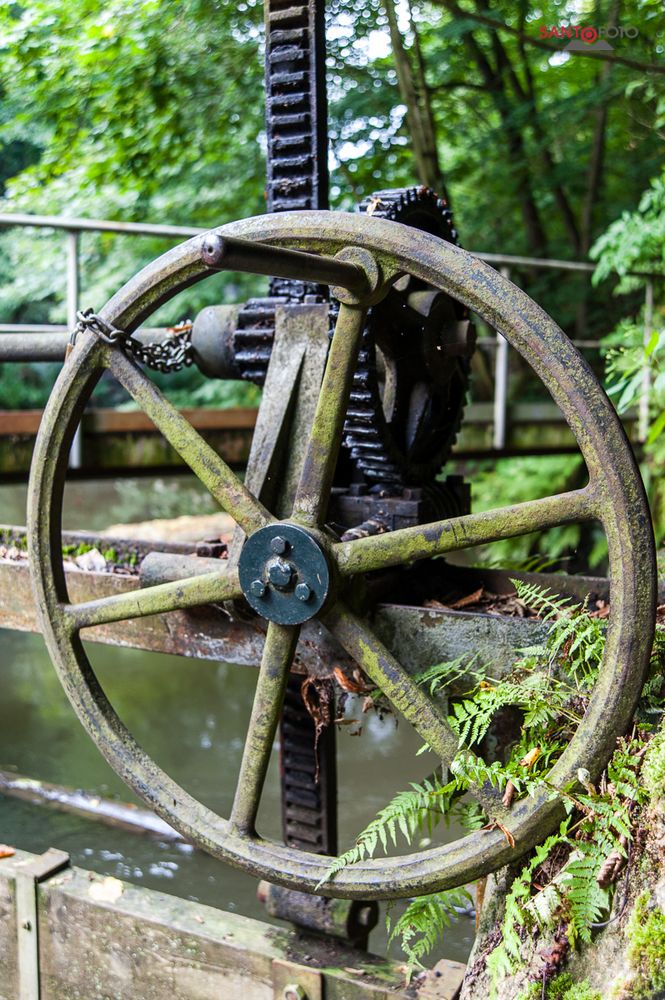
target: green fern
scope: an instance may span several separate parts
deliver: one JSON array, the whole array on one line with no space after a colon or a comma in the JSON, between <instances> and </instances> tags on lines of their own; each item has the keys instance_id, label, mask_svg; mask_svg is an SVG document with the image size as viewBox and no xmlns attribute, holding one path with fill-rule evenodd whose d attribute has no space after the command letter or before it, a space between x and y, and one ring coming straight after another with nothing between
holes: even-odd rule
<instances>
[{"instance_id":1,"label":"green fern","mask_svg":"<svg viewBox=\"0 0 665 1000\"><path fill-rule=\"evenodd\" d=\"M389 919L389 945L397 938L407 958L410 966L421 965L422 960L434 947L443 936L445 931L457 917L460 910L467 910L473 903L472 897L465 888L457 888L417 898L411 901L404 912L391 928Z\"/></svg>"},{"instance_id":2,"label":"green fern","mask_svg":"<svg viewBox=\"0 0 665 1000\"><path fill-rule=\"evenodd\" d=\"M562 669L564 676L572 681L579 690L588 690L595 682L602 658L605 640L605 631L598 619L591 618L588 613L588 597L581 605L566 597L562 598L552 593L550 589L516 579L512 579L519 599L538 614L544 622L549 624L548 634L545 643L522 650L523 662L547 662L549 667L557 665Z\"/></svg>"},{"instance_id":3,"label":"green fern","mask_svg":"<svg viewBox=\"0 0 665 1000\"><path fill-rule=\"evenodd\" d=\"M397 794L378 814L359 835L353 847L333 860L318 888L346 867L372 857L379 844L387 854L389 840L395 847L400 833L409 845L417 833L425 829L430 833L446 812L448 797L454 789L451 785L442 785L436 774L419 784L412 783L410 789Z\"/></svg>"},{"instance_id":4,"label":"green fern","mask_svg":"<svg viewBox=\"0 0 665 1000\"><path fill-rule=\"evenodd\" d=\"M603 624L589 615L587 602L577 603L536 585L514 580L519 598L547 623L547 635L541 643L520 651L520 658L509 675L497 679L478 656L463 656L428 668L416 678L433 696L443 688L469 686L464 694L450 697L448 719L459 740L459 751L451 762L446 785L437 774L395 797L361 833L352 849L332 862L325 879L402 839L411 845L417 833L453 816L468 829L478 829L491 820L476 802L463 797L466 792L488 785L513 797L545 792L563 802L568 813L559 830L536 848L515 879L507 896L501 943L492 951L487 963L494 980L512 971L520 959L524 934L537 927L544 930L566 919L570 941L587 941L611 902L611 891L598 886L602 866L612 853L626 855L635 815L649 795L640 779L641 759L647 760L650 778L664 769L661 749L653 758L643 754L649 726L619 742L600 785L594 787L587 775L563 789L553 787L547 775L570 742L585 711L590 687L595 681L603 655L605 636ZM461 901L455 890L412 901L391 931L390 940L399 938L411 964L419 964L447 927ZM523 724L514 744L507 748L505 760L488 762L478 753L499 713L507 708L518 710ZM663 712L665 649L665 630L659 630L638 719Z\"/></svg>"},{"instance_id":5,"label":"green fern","mask_svg":"<svg viewBox=\"0 0 665 1000\"><path fill-rule=\"evenodd\" d=\"M591 942L592 924L599 922L609 905L609 896L607 890L601 889L597 882L598 873L605 856L598 848L597 844L582 842L576 843L576 850L581 853L581 857L576 858L567 865L566 872L565 905L570 918L568 928L569 938L572 945L578 939L586 943Z\"/></svg>"}]
</instances>

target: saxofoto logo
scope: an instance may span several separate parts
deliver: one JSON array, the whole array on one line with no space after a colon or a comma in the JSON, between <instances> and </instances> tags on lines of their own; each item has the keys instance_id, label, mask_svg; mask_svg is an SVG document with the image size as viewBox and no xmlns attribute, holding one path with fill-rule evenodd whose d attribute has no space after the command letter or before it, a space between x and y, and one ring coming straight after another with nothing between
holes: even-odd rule
<instances>
[{"instance_id":1,"label":"saxofoto logo","mask_svg":"<svg viewBox=\"0 0 665 1000\"><path fill-rule=\"evenodd\" d=\"M616 40L625 38L634 39L638 36L639 32L635 26L606 26L580 25L539 25L539 31L540 37L547 40L556 39L563 41L570 41L565 50L580 50L587 46L594 46L598 49L613 49L608 39Z\"/></svg>"}]
</instances>

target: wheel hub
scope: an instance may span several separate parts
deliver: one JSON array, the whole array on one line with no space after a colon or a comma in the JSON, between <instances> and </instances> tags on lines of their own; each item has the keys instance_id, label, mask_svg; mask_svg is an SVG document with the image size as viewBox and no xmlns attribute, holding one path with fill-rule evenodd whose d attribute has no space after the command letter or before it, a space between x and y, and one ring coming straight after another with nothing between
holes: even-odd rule
<instances>
[{"instance_id":1,"label":"wheel hub","mask_svg":"<svg viewBox=\"0 0 665 1000\"><path fill-rule=\"evenodd\" d=\"M311 533L296 524L268 524L250 536L244 545L238 564L239 577L244 596L252 608L265 619L283 625L299 624L312 618L320 611L330 592L331 576L328 561L323 547Z\"/></svg>"}]
</instances>

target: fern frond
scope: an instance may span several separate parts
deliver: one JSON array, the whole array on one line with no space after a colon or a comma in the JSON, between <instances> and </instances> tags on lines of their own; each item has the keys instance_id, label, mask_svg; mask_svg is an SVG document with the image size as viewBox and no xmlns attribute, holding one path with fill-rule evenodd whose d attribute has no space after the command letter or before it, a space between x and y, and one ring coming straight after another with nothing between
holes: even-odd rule
<instances>
[{"instance_id":1,"label":"fern frond","mask_svg":"<svg viewBox=\"0 0 665 1000\"><path fill-rule=\"evenodd\" d=\"M592 924L598 922L608 908L609 900L607 890L599 888L597 877L603 857L595 845L580 842L578 849L581 855L570 862L566 868L566 884L565 899L570 918L569 932L572 931L571 937L587 943L591 940Z\"/></svg>"},{"instance_id":2,"label":"fern frond","mask_svg":"<svg viewBox=\"0 0 665 1000\"><path fill-rule=\"evenodd\" d=\"M478 684L485 678L487 670L479 661L479 653L471 655L465 653L452 660L433 665L418 673L415 677L415 681L420 685L429 686L429 693L433 696L440 687L451 684L462 678L473 681L474 685Z\"/></svg>"},{"instance_id":3,"label":"fern frond","mask_svg":"<svg viewBox=\"0 0 665 1000\"><path fill-rule=\"evenodd\" d=\"M389 840L396 847L399 834L410 845L416 833L426 828L430 834L434 826L444 815L448 807L450 794L454 791L454 784L442 785L437 776L423 780L422 784L412 783L410 789L397 794L377 815L359 835L354 846L341 855L333 859L319 887L344 868L373 856L379 844L387 854Z\"/></svg>"},{"instance_id":4,"label":"fern frond","mask_svg":"<svg viewBox=\"0 0 665 1000\"><path fill-rule=\"evenodd\" d=\"M461 911L465 911L474 903L469 893L465 888L458 888L437 893L412 900L390 931L389 944L397 938L411 965L421 965L422 960L433 948Z\"/></svg>"}]
</instances>

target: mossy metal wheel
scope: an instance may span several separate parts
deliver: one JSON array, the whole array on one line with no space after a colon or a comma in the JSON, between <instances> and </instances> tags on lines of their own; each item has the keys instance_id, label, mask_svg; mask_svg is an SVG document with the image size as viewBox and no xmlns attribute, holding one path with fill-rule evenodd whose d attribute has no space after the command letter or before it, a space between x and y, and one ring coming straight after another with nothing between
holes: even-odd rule
<instances>
[{"instance_id":1,"label":"mossy metal wheel","mask_svg":"<svg viewBox=\"0 0 665 1000\"><path fill-rule=\"evenodd\" d=\"M557 786L575 779L579 767L596 775L610 757L617 735L627 727L642 685L652 640L655 599L655 559L649 512L631 449L612 407L588 366L552 320L520 290L469 254L436 238L392 222L337 213L305 212L261 217L235 223L176 247L135 276L101 311L105 321L130 333L161 303L210 272L209 241L237 237L273 246L353 259L353 247L372 257L384 286L405 272L450 294L499 330L534 369L562 411L577 440L590 477L583 489L503 508L344 543L334 542L322 529L364 317L363 302L341 291L342 301L292 515L287 522L308 533L308 545L329 570L329 592L317 615L445 763L457 753L457 738L439 711L373 633L370 626L347 609L341 596L351 576L560 524L596 521L602 524L609 544L611 606L603 664L584 719L548 778ZM232 815L221 819L172 781L139 746L109 705L84 652L79 632L89 626L241 597L238 573L223 571L76 605L69 604L60 546L62 496L69 447L84 404L102 373L109 368L248 536L278 523L124 353L88 333L80 337L57 381L42 422L35 450L29 490L29 539L33 585L44 635L55 666L77 715L111 766L158 814L206 851L254 874L290 887L314 891L328 869L326 859L262 839L253 826L300 625L281 623L268 615L267 636ZM539 841L558 820L561 805L544 794L518 801L507 811L492 789L476 788L476 798L511 831L517 845L512 849L499 829L474 832L458 842L401 857L371 859L343 870L325 885L325 894L366 899L402 897L466 883L517 858ZM276 574L285 593L303 569L296 562Z\"/></svg>"}]
</instances>

